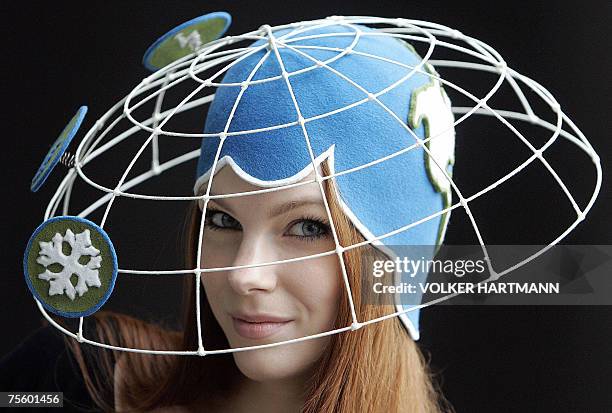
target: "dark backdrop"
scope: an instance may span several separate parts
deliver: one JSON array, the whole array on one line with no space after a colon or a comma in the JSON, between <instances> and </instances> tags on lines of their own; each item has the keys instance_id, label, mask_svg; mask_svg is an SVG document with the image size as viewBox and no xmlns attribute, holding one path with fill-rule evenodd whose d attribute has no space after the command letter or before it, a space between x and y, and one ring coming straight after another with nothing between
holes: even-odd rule
<instances>
[{"instance_id":1,"label":"dark backdrop","mask_svg":"<svg viewBox=\"0 0 612 413\"><path fill-rule=\"evenodd\" d=\"M603 161L604 182L600 198L586 221L563 242L570 244L610 244L612 240L609 212L612 206L606 172L609 168L612 145L609 132L610 87L611 5L607 1L517 2L401 2L299 2L131 1L45 2L2 2L3 62L3 169L5 174L2 232L11 241L2 249L5 279L0 290L3 329L0 354L4 354L41 323L41 317L22 278L21 255L31 231L41 222L44 208L61 176L56 172L38 194L29 193L29 182L51 142L77 107L85 102L90 108L86 128L149 73L140 65L142 53L154 39L177 24L207 12L226 9L234 20L227 34L237 35L268 23L272 25L335 14L403 17L434 21L457 28L496 47L512 67L546 85L593 144ZM612 307L461 307L441 306L423 311L421 344L442 380L445 393L458 412L522 411L603 412L612 410L609 381L612 374ZM151 290L157 308L168 308L163 295ZM452 241L474 242L455 230L449 234ZM504 222L496 222L498 231L511 230ZM520 203L522 195L518 192L511 195ZM539 229L546 234L546 224Z\"/></svg>"}]
</instances>

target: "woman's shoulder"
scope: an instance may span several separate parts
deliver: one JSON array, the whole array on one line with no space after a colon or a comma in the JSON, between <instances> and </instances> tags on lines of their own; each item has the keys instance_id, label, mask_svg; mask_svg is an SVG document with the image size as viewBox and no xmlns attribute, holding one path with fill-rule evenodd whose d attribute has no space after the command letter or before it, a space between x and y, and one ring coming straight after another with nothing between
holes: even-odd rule
<instances>
[{"instance_id":1,"label":"woman's shoulder","mask_svg":"<svg viewBox=\"0 0 612 413\"><path fill-rule=\"evenodd\" d=\"M0 388L4 391L30 391L63 392L65 410L91 408L94 404L86 389L84 381L75 359L67 347L62 332L50 325L46 325L37 329L28 336L14 349L0 359Z\"/></svg>"}]
</instances>

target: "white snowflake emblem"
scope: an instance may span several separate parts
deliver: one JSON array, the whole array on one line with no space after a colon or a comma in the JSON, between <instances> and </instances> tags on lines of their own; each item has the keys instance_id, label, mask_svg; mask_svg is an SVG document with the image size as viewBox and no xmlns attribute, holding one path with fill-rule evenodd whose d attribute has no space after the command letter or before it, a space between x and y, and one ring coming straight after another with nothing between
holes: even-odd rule
<instances>
[{"instance_id":1,"label":"white snowflake emblem","mask_svg":"<svg viewBox=\"0 0 612 413\"><path fill-rule=\"evenodd\" d=\"M181 48L189 47L194 52L201 47L203 43L200 34L197 30L193 30L187 37L183 33L179 33L174 37L179 43Z\"/></svg>"},{"instance_id":2,"label":"white snowflake emblem","mask_svg":"<svg viewBox=\"0 0 612 413\"><path fill-rule=\"evenodd\" d=\"M52 272L48 268L42 273L38 275L39 279L50 281L49 295L66 294L71 300L75 300L75 292L79 292L79 297L88 291L88 286L101 287L98 270L101 266L102 257L100 255L100 251L93 246L90 237L90 232L87 228L82 232L75 235L71 230L67 229L64 237L59 232L54 235L51 242L38 242L41 249L37 258L37 262L45 267L56 263L63 267L60 272ZM65 255L61 247L65 241L71 248L69 255ZM74 287L70 279L74 273L79 279ZM78 261L84 256L89 257L88 263L82 264Z\"/></svg>"}]
</instances>

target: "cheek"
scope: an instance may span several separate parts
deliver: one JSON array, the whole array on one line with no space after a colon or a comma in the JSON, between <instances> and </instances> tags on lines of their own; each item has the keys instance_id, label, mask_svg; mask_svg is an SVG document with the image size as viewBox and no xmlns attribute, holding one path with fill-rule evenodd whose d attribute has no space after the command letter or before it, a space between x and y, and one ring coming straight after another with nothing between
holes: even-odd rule
<instances>
[{"instance_id":1,"label":"cheek","mask_svg":"<svg viewBox=\"0 0 612 413\"><path fill-rule=\"evenodd\" d=\"M343 285L340 265L336 256L329 256L300 262L299 269L295 267L295 274L287 274L288 278L287 286L288 292L301 302L306 308L307 319L306 319L308 334L314 334L331 330L337 315L339 302Z\"/></svg>"},{"instance_id":2,"label":"cheek","mask_svg":"<svg viewBox=\"0 0 612 413\"><path fill-rule=\"evenodd\" d=\"M204 294L214 316L219 321L222 309L222 301L221 296L224 289L224 284L223 279L225 278L223 272L214 272L212 273L203 273L201 278L202 288L201 294Z\"/></svg>"},{"instance_id":3,"label":"cheek","mask_svg":"<svg viewBox=\"0 0 612 413\"><path fill-rule=\"evenodd\" d=\"M202 273L201 278L202 286L213 311L216 316L216 311L219 307L221 298L221 293L224 289L227 282L227 274L223 271ZM200 268L210 268L225 267L231 265L230 248L221 248L213 242L207 242L206 236L203 241L203 245Z\"/></svg>"},{"instance_id":4,"label":"cheek","mask_svg":"<svg viewBox=\"0 0 612 413\"><path fill-rule=\"evenodd\" d=\"M218 297L218 293L223 289L224 283L224 273L220 272L215 272L211 273L205 273L201 275L202 286L206 292L207 296L209 296L209 301L211 301L211 305L214 304L215 297Z\"/></svg>"}]
</instances>

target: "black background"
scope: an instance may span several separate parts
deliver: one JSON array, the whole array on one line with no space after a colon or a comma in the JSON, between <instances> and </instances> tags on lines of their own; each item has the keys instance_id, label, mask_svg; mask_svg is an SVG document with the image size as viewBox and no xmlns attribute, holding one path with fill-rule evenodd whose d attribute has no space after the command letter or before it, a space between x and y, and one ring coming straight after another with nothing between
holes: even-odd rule
<instances>
[{"instance_id":1,"label":"black background","mask_svg":"<svg viewBox=\"0 0 612 413\"><path fill-rule=\"evenodd\" d=\"M29 193L30 181L49 145L80 104L88 104L90 109L84 130L149 73L140 65L142 54L150 43L173 26L207 12L226 9L234 18L228 34L236 35L254 29L265 23L273 25L337 14L414 18L442 23L493 45L513 68L537 80L548 88L601 155L604 178L601 196L586 220L563 242L569 244L610 244L612 240L609 212L612 206L606 178L612 147L609 130L610 88L611 5L607 1L557 2L400 2L298 2L132 1L47 2L2 2L3 57L2 101L4 149L2 153L4 177L2 232L7 242L2 249L5 279L0 290L3 329L0 354L6 353L41 323L41 317L22 278L21 254L32 231L41 222L44 209L61 175L57 170L38 194ZM421 345L442 381L444 393L459 412L512 411L599 412L612 411L612 397L609 392L612 373L612 311L611 307L441 307L429 308L423 312ZM508 242L538 243L536 235L556 232L543 223L536 234L529 232ZM484 225L491 233L514 234L512 224L502 220ZM450 242L473 242L459 225L448 233ZM511 193L517 205L529 205L530 198L518 192ZM470 167L457 165L457 173L469 176ZM171 304L155 301L160 308Z\"/></svg>"}]
</instances>

